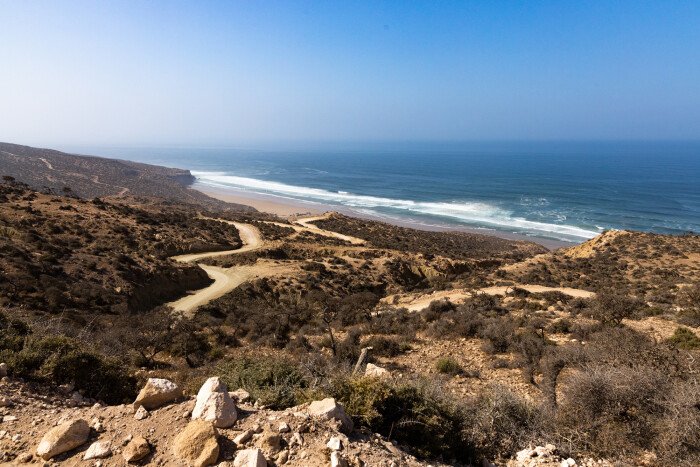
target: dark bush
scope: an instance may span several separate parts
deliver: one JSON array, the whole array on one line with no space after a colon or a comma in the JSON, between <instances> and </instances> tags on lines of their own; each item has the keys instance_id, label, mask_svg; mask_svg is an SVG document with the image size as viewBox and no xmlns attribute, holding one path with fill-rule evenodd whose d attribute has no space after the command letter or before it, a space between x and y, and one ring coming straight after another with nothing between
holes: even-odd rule
<instances>
[{"instance_id":1,"label":"dark bush","mask_svg":"<svg viewBox=\"0 0 700 467\"><path fill-rule=\"evenodd\" d=\"M435 365L436 370L440 373L451 375L462 374L463 370L460 364L454 358L450 357L445 357L438 359Z\"/></svg>"},{"instance_id":2,"label":"dark bush","mask_svg":"<svg viewBox=\"0 0 700 467\"><path fill-rule=\"evenodd\" d=\"M691 350L700 348L700 338L691 330L687 328L683 327L678 327L675 331L673 335L667 341L679 348L687 350Z\"/></svg>"},{"instance_id":3,"label":"dark bush","mask_svg":"<svg viewBox=\"0 0 700 467\"><path fill-rule=\"evenodd\" d=\"M253 400L261 400L262 404L274 409L281 409L295 405L300 402L299 398L300 390L307 386L302 372L296 364L288 359L271 356L260 356L253 358L248 356L224 360L218 363L216 370L222 380L230 389L243 388L249 392Z\"/></svg>"}]
</instances>

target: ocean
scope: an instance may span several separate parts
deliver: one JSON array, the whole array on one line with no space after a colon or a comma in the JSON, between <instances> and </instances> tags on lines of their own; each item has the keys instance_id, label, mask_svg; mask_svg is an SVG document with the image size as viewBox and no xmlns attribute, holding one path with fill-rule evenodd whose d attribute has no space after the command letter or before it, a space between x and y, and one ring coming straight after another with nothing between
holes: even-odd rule
<instances>
[{"instance_id":1,"label":"ocean","mask_svg":"<svg viewBox=\"0 0 700 467\"><path fill-rule=\"evenodd\" d=\"M306 201L314 201L371 216L418 225L478 229L574 243L582 242L608 229L627 229L673 234L700 232L700 142L544 143L505 143L328 145L264 150L225 148L116 148L112 147L64 148L72 152L122 158L161 165L190 169L200 184L221 189L234 189Z\"/></svg>"}]
</instances>

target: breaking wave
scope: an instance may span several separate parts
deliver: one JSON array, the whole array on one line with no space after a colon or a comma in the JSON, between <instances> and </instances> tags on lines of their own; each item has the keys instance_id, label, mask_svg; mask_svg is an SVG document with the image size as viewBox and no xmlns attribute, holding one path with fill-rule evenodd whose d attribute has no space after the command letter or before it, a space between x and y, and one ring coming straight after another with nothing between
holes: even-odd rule
<instances>
[{"instance_id":1,"label":"breaking wave","mask_svg":"<svg viewBox=\"0 0 700 467\"><path fill-rule=\"evenodd\" d=\"M570 225L532 221L521 217L513 216L512 212L487 203L477 202L427 202L388 198L354 194L343 191L334 192L321 189L290 185L282 183L229 175L224 172L191 171L199 182L208 186L237 188L259 193L290 197L302 200L313 201L365 210L370 210L379 214L384 210L445 218L465 224L476 226L488 227L569 241L589 239L597 235L601 232L590 230Z\"/></svg>"}]
</instances>

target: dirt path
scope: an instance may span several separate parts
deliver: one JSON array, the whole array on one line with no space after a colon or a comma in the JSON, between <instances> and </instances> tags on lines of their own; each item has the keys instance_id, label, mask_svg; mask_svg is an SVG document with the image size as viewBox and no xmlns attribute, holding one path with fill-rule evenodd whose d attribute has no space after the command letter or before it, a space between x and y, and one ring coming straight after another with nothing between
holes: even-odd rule
<instances>
[{"instance_id":1,"label":"dirt path","mask_svg":"<svg viewBox=\"0 0 700 467\"><path fill-rule=\"evenodd\" d=\"M429 294L419 295L396 295L387 297L381 300L383 303L406 308L410 311L419 311L429 306L433 301L446 299L456 304L460 303L472 296L472 292L461 289L453 289L451 290L437 291ZM582 298L591 298L596 294L586 290L563 287L548 287L539 285L519 284L512 286L493 286L480 289L477 292L485 293L491 295L505 295L514 287L520 288L532 293L555 292L559 292L573 297Z\"/></svg>"},{"instance_id":2,"label":"dirt path","mask_svg":"<svg viewBox=\"0 0 700 467\"><path fill-rule=\"evenodd\" d=\"M200 306L222 296L245 282L255 278L276 274L282 268L278 265L272 265L265 263L227 268L223 268L199 263L203 260L209 258L234 254L239 254L264 247L264 242L258 229L252 225L219 219L209 219L231 224L238 230L243 246L237 249L181 255L170 257L176 261L188 263L197 263L214 282L206 288L195 291L191 294L167 304L179 312L189 314Z\"/></svg>"},{"instance_id":3,"label":"dirt path","mask_svg":"<svg viewBox=\"0 0 700 467\"><path fill-rule=\"evenodd\" d=\"M326 219L330 217L331 213L323 214L325 215L300 218L293 221L293 223L289 224L268 221L267 223L283 227L291 228L298 232L308 232L326 237L335 238L348 242L354 245L364 245L366 241L360 238L346 235L336 232L322 229L311 223L313 222Z\"/></svg>"}]
</instances>

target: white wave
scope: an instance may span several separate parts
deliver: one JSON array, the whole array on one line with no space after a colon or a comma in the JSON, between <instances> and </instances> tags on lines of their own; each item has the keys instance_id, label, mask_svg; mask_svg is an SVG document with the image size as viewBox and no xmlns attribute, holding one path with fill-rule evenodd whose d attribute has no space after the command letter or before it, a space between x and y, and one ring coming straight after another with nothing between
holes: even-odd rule
<instances>
[{"instance_id":1,"label":"white wave","mask_svg":"<svg viewBox=\"0 0 700 467\"><path fill-rule=\"evenodd\" d=\"M229 175L224 172L205 172L191 171L200 183L220 187L231 187L265 193L331 203L361 209L369 209L378 208L400 210L419 214L451 218L467 224L479 224L501 228L515 229L543 234L564 236L569 238L588 239L596 236L599 232L584 229L575 226L532 221L519 217L514 217L511 212L486 203L476 202L422 202L354 194L341 191L335 192L307 187L290 185L282 183Z\"/></svg>"}]
</instances>

